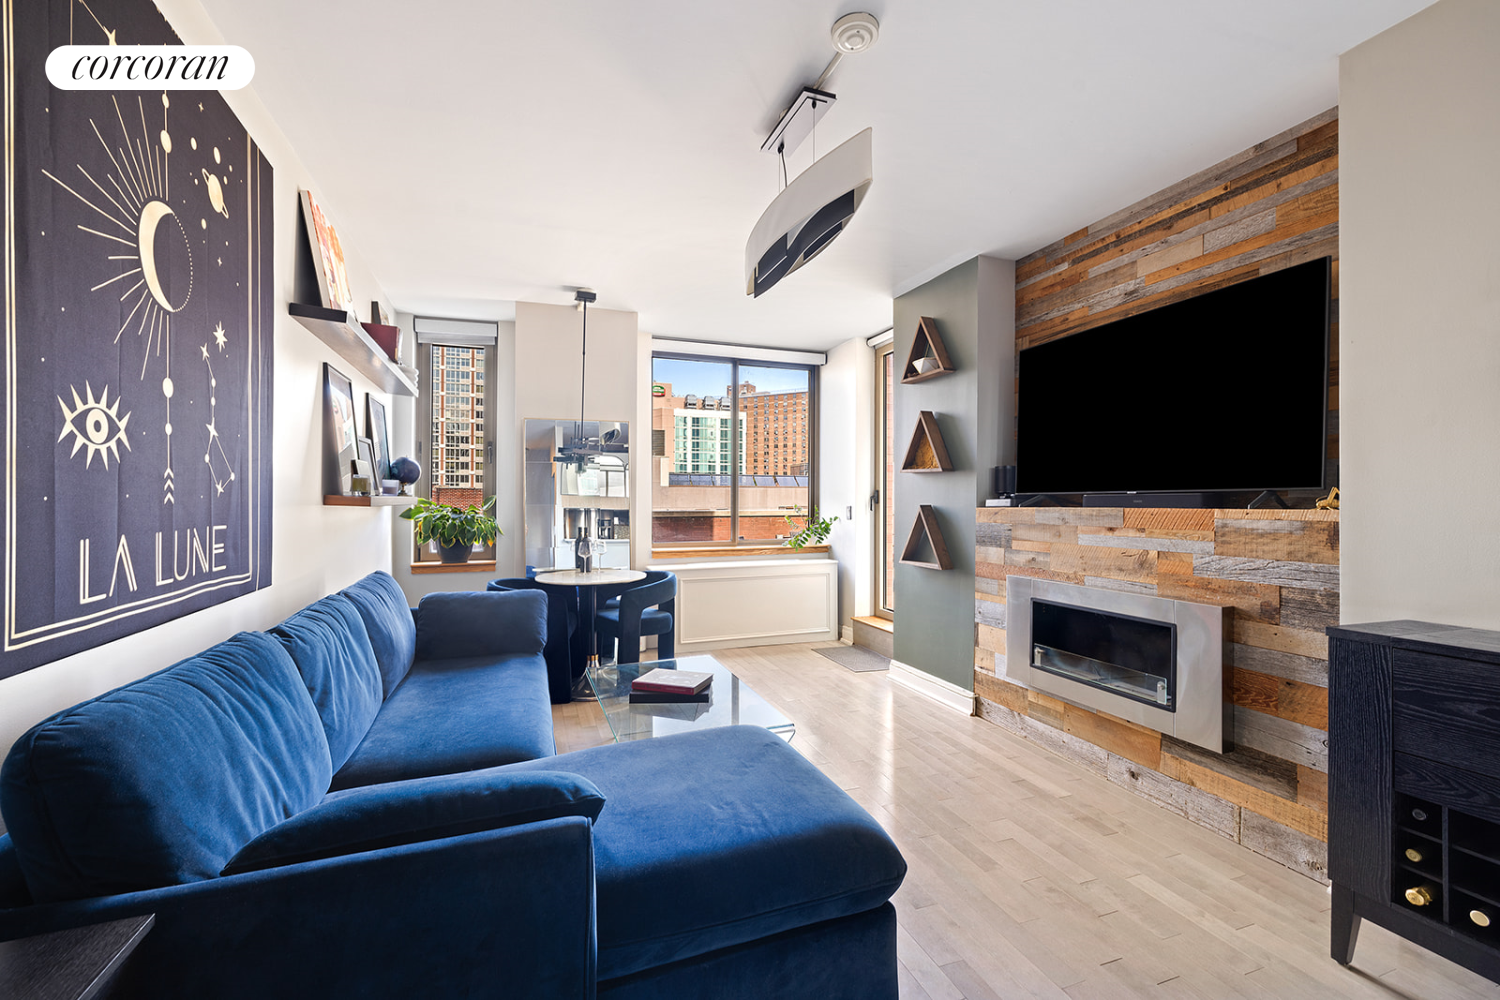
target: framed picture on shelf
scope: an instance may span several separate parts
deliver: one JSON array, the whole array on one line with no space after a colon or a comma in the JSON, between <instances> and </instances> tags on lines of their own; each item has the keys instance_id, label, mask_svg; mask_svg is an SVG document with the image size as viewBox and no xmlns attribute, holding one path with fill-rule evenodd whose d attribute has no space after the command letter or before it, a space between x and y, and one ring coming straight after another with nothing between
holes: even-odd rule
<instances>
[{"instance_id":1,"label":"framed picture on shelf","mask_svg":"<svg viewBox=\"0 0 1500 1000\"><path fill-rule=\"evenodd\" d=\"M329 223L320 206L309 190L301 190L301 201L322 303L325 308L341 309L357 318L352 292L348 279L340 241L336 229Z\"/></svg>"},{"instance_id":2,"label":"framed picture on shelf","mask_svg":"<svg viewBox=\"0 0 1500 1000\"><path fill-rule=\"evenodd\" d=\"M378 492L379 488L373 474L373 448L370 439L366 437L357 437L356 459L352 464L353 477L351 488L356 495L372 495Z\"/></svg>"},{"instance_id":3,"label":"framed picture on shelf","mask_svg":"<svg viewBox=\"0 0 1500 1000\"><path fill-rule=\"evenodd\" d=\"M373 394L367 394L366 430L373 447L375 479L379 482L391 478L390 467L389 429L385 407Z\"/></svg>"},{"instance_id":4,"label":"framed picture on shelf","mask_svg":"<svg viewBox=\"0 0 1500 1000\"><path fill-rule=\"evenodd\" d=\"M360 473L368 477L373 475L374 464L373 459L373 446L371 440L367 437L357 437L356 468Z\"/></svg>"},{"instance_id":5,"label":"framed picture on shelf","mask_svg":"<svg viewBox=\"0 0 1500 1000\"><path fill-rule=\"evenodd\" d=\"M324 423L324 493L334 495L349 495L351 487L352 463L358 457L354 399L351 381L331 365L325 362L323 375Z\"/></svg>"}]
</instances>

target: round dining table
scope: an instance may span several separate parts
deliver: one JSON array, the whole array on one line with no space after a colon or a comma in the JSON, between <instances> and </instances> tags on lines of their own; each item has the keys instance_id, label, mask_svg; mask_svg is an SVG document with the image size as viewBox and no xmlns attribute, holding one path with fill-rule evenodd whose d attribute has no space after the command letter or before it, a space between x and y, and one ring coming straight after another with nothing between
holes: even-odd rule
<instances>
[{"instance_id":1,"label":"round dining table","mask_svg":"<svg viewBox=\"0 0 1500 1000\"><path fill-rule=\"evenodd\" d=\"M584 674L585 678L600 664L596 647L595 618L597 614L597 592L600 587L620 586L646 579L646 572L622 569L597 569L586 572L573 569L557 569L537 573L534 578L536 583L557 587L576 587L578 597L579 625L583 632L587 660Z\"/></svg>"}]
</instances>

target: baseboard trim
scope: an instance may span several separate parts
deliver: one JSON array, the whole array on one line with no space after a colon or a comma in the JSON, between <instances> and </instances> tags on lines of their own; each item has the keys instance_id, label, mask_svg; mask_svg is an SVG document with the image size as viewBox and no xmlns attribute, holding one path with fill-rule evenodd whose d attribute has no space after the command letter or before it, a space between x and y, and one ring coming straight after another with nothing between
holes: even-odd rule
<instances>
[{"instance_id":1,"label":"baseboard trim","mask_svg":"<svg viewBox=\"0 0 1500 1000\"><path fill-rule=\"evenodd\" d=\"M849 645L853 645L853 631L852 626L842 626L840 629L840 635L839 640L842 644Z\"/></svg>"},{"instance_id":2,"label":"baseboard trim","mask_svg":"<svg viewBox=\"0 0 1500 1000\"><path fill-rule=\"evenodd\" d=\"M975 715L974 693L897 660L891 658L889 676L894 681L945 706L968 716Z\"/></svg>"}]
</instances>

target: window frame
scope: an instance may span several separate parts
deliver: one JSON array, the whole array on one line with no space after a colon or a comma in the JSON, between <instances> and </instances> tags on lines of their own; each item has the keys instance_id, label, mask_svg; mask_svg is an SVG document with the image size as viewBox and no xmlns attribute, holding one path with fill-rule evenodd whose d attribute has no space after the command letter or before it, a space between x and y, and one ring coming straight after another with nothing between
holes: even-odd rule
<instances>
[{"instance_id":1,"label":"window frame","mask_svg":"<svg viewBox=\"0 0 1500 1000\"><path fill-rule=\"evenodd\" d=\"M745 463L741 424L748 425L747 411L741 409L740 398L741 368L772 368L806 372L808 380L807 400L808 516L817 508L820 463L818 451L820 414L819 383L820 365L669 351L653 350L651 376L655 382L654 362L659 359L730 365L729 479L730 538L728 542L652 542L652 549L687 549L708 546L715 548L765 548L773 539L742 539L739 526L740 506L739 500L741 468ZM651 515L654 524L656 510L653 501Z\"/></svg>"},{"instance_id":2,"label":"window frame","mask_svg":"<svg viewBox=\"0 0 1500 1000\"><path fill-rule=\"evenodd\" d=\"M893 340L874 349L876 398L876 431L874 435L876 492L879 499L873 505L872 529L874 534L872 541L875 559L873 606L875 616L893 621L895 604L894 581L895 554L899 539L896 534L897 528L890 516L894 502L894 488L898 442L895 435L893 401L896 359Z\"/></svg>"},{"instance_id":3,"label":"window frame","mask_svg":"<svg viewBox=\"0 0 1500 1000\"><path fill-rule=\"evenodd\" d=\"M494 423L498 366L498 342L484 343L445 341L440 334L431 334L417 343L416 364L422 375L420 382L424 390L417 396L415 446L417 459L425 474L416 485L416 495L431 499L433 487L446 470L439 467L433 431L434 410L438 394L433 388L433 349L448 348L485 349L485 362L482 367L471 369L477 375L472 384L483 392L475 392L475 420L482 429L486 440L482 449L473 445L471 433L465 443L451 445L456 450L462 450L468 454L460 459L456 453L445 460L471 466L476 458L484 463L481 492L485 498L496 495L496 443L497 429ZM438 563L441 559L434 546L418 545L413 534L413 563ZM472 553L471 561L493 560L496 555L494 542ZM443 380L446 386L449 374L445 371Z\"/></svg>"}]
</instances>

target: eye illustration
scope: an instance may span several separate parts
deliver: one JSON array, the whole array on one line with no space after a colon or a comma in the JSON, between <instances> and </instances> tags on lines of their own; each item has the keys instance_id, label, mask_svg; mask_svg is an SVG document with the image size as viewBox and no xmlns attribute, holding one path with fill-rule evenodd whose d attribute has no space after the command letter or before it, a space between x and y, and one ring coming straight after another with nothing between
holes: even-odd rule
<instances>
[{"instance_id":1,"label":"eye illustration","mask_svg":"<svg viewBox=\"0 0 1500 1000\"><path fill-rule=\"evenodd\" d=\"M118 463L120 459L119 446L121 442L130 450L126 429L130 416L128 412L122 419L118 413L121 401L118 397L112 406L108 400L108 386L104 387L98 400L94 398L91 387L86 382L86 399L80 399L75 387L71 389L74 405L72 409L58 396L58 401L62 411L65 423L57 442L62 442L71 431L75 438L70 457L76 455L81 448L86 448L86 468L90 467L95 453L99 454L107 470L111 453Z\"/></svg>"}]
</instances>

